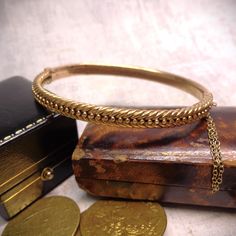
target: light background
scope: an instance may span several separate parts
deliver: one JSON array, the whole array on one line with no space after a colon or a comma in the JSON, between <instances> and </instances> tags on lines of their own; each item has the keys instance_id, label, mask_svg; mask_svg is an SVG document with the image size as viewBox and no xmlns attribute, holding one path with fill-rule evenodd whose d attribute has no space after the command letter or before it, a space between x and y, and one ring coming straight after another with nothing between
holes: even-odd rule
<instances>
[{"instance_id":1,"label":"light background","mask_svg":"<svg viewBox=\"0 0 236 236\"><path fill-rule=\"evenodd\" d=\"M149 0L145 1L125 0L118 1L86 0L82 1L64 0L51 1L41 0L0 0L0 80L16 75L20 75L31 80L44 68L73 63L93 62L98 63L133 65L160 69L188 77L201 83L212 91L218 105L235 105L236 99L236 1L222 0L167 0L159 1ZM169 87L144 81L127 80L126 78L119 78L115 79L98 77L94 78L83 77L64 80L53 85L52 89L68 97L99 104L150 105L173 105L190 104L194 101L192 97ZM168 219L168 225L165 236L192 235L196 236L207 235L218 235L225 236L236 235L236 212L232 211L195 207L170 206L165 207ZM75 180L73 176L49 194L68 195L77 202L82 210L86 209L94 200L77 187ZM0 218L0 233L5 225L4 220ZM78 126L81 133L84 125L80 122Z\"/></svg>"}]
</instances>

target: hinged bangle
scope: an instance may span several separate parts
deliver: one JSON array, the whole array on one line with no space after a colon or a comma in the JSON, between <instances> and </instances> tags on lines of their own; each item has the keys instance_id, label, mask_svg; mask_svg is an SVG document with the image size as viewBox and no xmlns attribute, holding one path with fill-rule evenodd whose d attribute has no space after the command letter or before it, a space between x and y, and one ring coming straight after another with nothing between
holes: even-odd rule
<instances>
[{"instance_id":1,"label":"hinged bangle","mask_svg":"<svg viewBox=\"0 0 236 236\"><path fill-rule=\"evenodd\" d=\"M71 118L85 121L126 127L143 128L163 128L184 125L198 120L204 117L206 117L213 104L213 96L208 90L198 83L188 79L165 72L142 68L105 65L83 64L78 64L54 68L50 69L46 69L35 78L32 89L36 100L42 105L50 110ZM43 85L56 79L78 74L90 74L119 75L144 79L161 83L176 87L189 93L199 99L199 102L189 107L182 107L175 109L145 109L101 106L78 102L63 98L45 89Z\"/></svg>"},{"instance_id":2,"label":"hinged bangle","mask_svg":"<svg viewBox=\"0 0 236 236\"><path fill-rule=\"evenodd\" d=\"M165 72L143 68L103 65L79 64L74 65L59 67L51 69L46 69L35 78L32 88L35 98L40 104L52 111L68 117L85 121L112 125L125 127L144 128L163 128L179 126L194 122L202 118L206 118L210 149L213 161L212 180L212 191L216 192L220 190L220 184L222 183L224 167L220 149L220 145L216 128L213 120L209 112L213 105L213 96L208 90L201 85L191 80ZM119 75L138 78L145 79L173 86L189 93L199 99L199 102L188 107L183 107L175 109L133 109L129 108L101 106L78 102L62 98L47 90L42 86L45 84L59 78L76 74L92 74Z\"/></svg>"}]
</instances>

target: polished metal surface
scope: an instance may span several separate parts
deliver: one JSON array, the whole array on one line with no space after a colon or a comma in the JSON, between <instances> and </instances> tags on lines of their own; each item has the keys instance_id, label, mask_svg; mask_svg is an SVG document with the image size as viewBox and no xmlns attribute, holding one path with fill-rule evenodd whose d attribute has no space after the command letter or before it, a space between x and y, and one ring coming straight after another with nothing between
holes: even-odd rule
<instances>
[{"instance_id":1,"label":"polished metal surface","mask_svg":"<svg viewBox=\"0 0 236 236\"><path fill-rule=\"evenodd\" d=\"M120 201L98 201L82 214L81 220L80 229L82 236L139 236L162 236L165 231L167 223L167 218L164 209L157 203L148 202Z\"/></svg>"},{"instance_id":2,"label":"polished metal surface","mask_svg":"<svg viewBox=\"0 0 236 236\"><path fill-rule=\"evenodd\" d=\"M74 236L77 230L80 220L80 211L76 203L72 200L66 197L58 196L54 196L42 199L41 199L11 220L8 224L3 232L2 236L41 236L39 235L48 236Z\"/></svg>"},{"instance_id":3,"label":"polished metal surface","mask_svg":"<svg viewBox=\"0 0 236 236\"><path fill-rule=\"evenodd\" d=\"M64 66L50 69L46 69L35 78L32 88L35 98L41 105L52 111L74 119L117 126L141 128L162 128L171 127L188 124L207 116L209 111L213 105L213 96L206 88L194 81L175 75L165 72L150 69L135 67L116 66L110 65L78 64L74 65ZM61 97L43 88L43 85L57 79L76 74L92 74L113 75L117 75L138 78L149 80L173 86L183 90L193 95L199 99L199 102L191 106L174 109L137 109L118 107L110 107L94 105L70 100Z\"/></svg>"}]
</instances>

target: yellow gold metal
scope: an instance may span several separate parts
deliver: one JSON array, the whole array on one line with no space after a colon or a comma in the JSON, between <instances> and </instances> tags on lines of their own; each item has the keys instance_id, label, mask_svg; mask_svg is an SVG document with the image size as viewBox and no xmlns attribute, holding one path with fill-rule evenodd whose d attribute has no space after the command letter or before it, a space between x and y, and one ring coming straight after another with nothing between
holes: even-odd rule
<instances>
[{"instance_id":1,"label":"yellow gold metal","mask_svg":"<svg viewBox=\"0 0 236 236\"><path fill-rule=\"evenodd\" d=\"M212 181L212 189L213 193L219 191L221 182L222 184L223 178L224 167L223 163L220 146L220 142L218 136L218 135L214 121L212 117L209 113L206 119L207 119L207 124L208 136L210 148L211 153L213 161Z\"/></svg>"},{"instance_id":2,"label":"yellow gold metal","mask_svg":"<svg viewBox=\"0 0 236 236\"><path fill-rule=\"evenodd\" d=\"M141 68L116 66L79 64L78 65L64 66L50 69L46 69L35 78L32 88L35 98L40 104L50 110L71 118L86 121L126 127L145 128L159 128L172 127L187 124L200 119L206 117L213 104L213 96L208 90L201 85L188 79L165 72L154 70ZM199 99L199 102L189 107L184 107L176 109L136 109L111 107L88 104L65 99L47 90L43 86L44 84L60 78L76 74L104 74L119 75L144 79L167 84L183 90L191 94Z\"/></svg>"},{"instance_id":3,"label":"yellow gold metal","mask_svg":"<svg viewBox=\"0 0 236 236\"><path fill-rule=\"evenodd\" d=\"M80 226L80 231L83 236L121 236L125 235L130 236L160 236L164 234L166 228L167 222L166 215L163 208L157 203L146 202L112 201L98 201L82 214Z\"/></svg>"},{"instance_id":4,"label":"yellow gold metal","mask_svg":"<svg viewBox=\"0 0 236 236\"><path fill-rule=\"evenodd\" d=\"M35 173L25 180L18 184L16 186L0 196L0 201L1 207L4 212L6 212L5 215L10 218L17 214L18 213L31 203L37 199L38 197L42 195L43 189L43 182L40 177L40 173Z\"/></svg>"},{"instance_id":5,"label":"yellow gold metal","mask_svg":"<svg viewBox=\"0 0 236 236\"><path fill-rule=\"evenodd\" d=\"M5 192L0 195L0 199L1 209L4 214L7 218L11 218L22 210L31 203L33 202L41 196L45 190L45 186L43 182L51 180L49 178L54 177L52 176L51 176L56 168L64 163L67 159L68 158L56 163L50 167L45 168L46 171L41 173L37 171L29 177L27 175L27 178L16 185L12 188ZM44 176L44 181L41 174L46 173L46 179Z\"/></svg>"},{"instance_id":6,"label":"yellow gold metal","mask_svg":"<svg viewBox=\"0 0 236 236\"><path fill-rule=\"evenodd\" d=\"M50 69L46 69L35 78L32 86L32 90L36 100L43 106L52 111L71 118L91 122L115 126L141 128L166 128L184 125L194 122L203 118L207 118L209 140L211 152L213 159L213 169L212 186L213 192L217 192L222 181L223 169L223 165L220 150L220 144L214 122L209 113L212 106L215 105L212 94L206 88L194 81L175 75L165 72L143 68L103 65L83 64L64 66ZM144 79L165 84L176 87L189 93L199 99L199 102L188 107L183 107L175 109L138 109L110 107L77 102L63 98L45 89L42 85L57 79L77 74L92 74L119 75Z\"/></svg>"},{"instance_id":7,"label":"yellow gold metal","mask_svg":"<svg viewBox=\"0 0 236 236\"><path fill-rule=\"evenodd\" d=\"M72 200L66 197L56 196L42 199L38 201L24 211L18 215L12 220L10 221L4 230L2 236L14 236L19 235L30 236L34 235L35 236L39 235L50 236L72 236L76 235L77 228L79 224L80 218L80 211L76 203Z\"/></svg>"},{"instance_id":8,"label":"yellow gold metal","mask_svg":"<svg viewBox=\"0 0 236 236\"><path fill-rule=\"evenodd\" d=\"M34 161L26 155L25 155L17 150L13 152L18 154L14 157L18 160L18 164L16 165L9 156L7 149L3 149L6 151L1 152L0 165L0 195L7 191L20 182L29 176L37 171L40 162L42 166L42 162L45 161L45 158L42 159L40 156L35 156L35 160ZM34 122L30 123L13 133L0 140L0 144L4 144L5 141L9 141L14 138L26 132L31 128L41 124L49 119L55 115L56 114L51 114L49 115L41 118ZM12 148L17 149L14 145ZM9 170L9 165L11 170L10 172ZM15 173L14 175L11 173Z\"/></svg>"},{"instance_id":9,"label":"yellow gold metal","mask_svg":"<svg viewBox=\"0 0 236 236\"><path fill-rule=\"evenodd\" d=\"M54 173L52 172L54 172L52 168L48 167L44 168L41 175L41 179L44 181L52 180L54 176Z\"/></svg>"}]
</instances>

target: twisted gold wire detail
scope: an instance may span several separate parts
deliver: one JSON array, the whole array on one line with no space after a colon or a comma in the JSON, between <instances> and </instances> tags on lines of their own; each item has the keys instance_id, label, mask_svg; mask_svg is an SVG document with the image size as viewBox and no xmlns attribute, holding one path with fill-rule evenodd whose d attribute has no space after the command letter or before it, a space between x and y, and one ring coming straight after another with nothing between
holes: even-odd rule
<instances>
[{"instance_id":1,"label":"twisted gold wire detail","mask_svg":"<svg viewBox=\"0 0 236 236\"><path fill-rule=\"evenodd\" d=\"M32 88L35 98L39 103L50 110L71 118L85 121L125 127L144 128L162 128L178 126L188 124L207 116L207 115L213 104L213 96L206 88L195 82L185 78L161 71L142 68L104 65L78 64L79 65L74 65L59 67L51 69L46 69L35 78ZM144 79L167 84L183 90L191 94L199 99L199 102L189 107L183 107L175 109L141 109L121 108L95 105L73 101L68 99L65 99L43 88L44 84L59 78L76 74L90 74L119 75Z\"/></svg>"},{"instance_id":2,"label":"twisted gold wire detail","mask_svg":"<svg viewBox=\"0 0 236 236\"><path fill-rule=\"evenodd\" d=\"M212 180L212 191L215 192L219 191L222 181L224 168L220 148L220 144L215 124L209 112L213 104L213 96L208 90L201 85L188 79L165 72L142 68L104 65L79 64L74 65L59 67L51 69L46 69L36 77L33 83L32 88L35 98L41 105L52 111L71 118L91 122L106 124L116 126L140 128L165 128L179 126L187 124L205 118L207 122L207 126L210 149L213 161ZM140 109L122 108L94 105L85 103L77 102L63 98L43 88L44 84L60 78L76 74L92 74L119 75L144 79L166 84L184 90L199 99L199 102L189 107L183 107L175 109Z\"/></svg>"}]
</instances>

